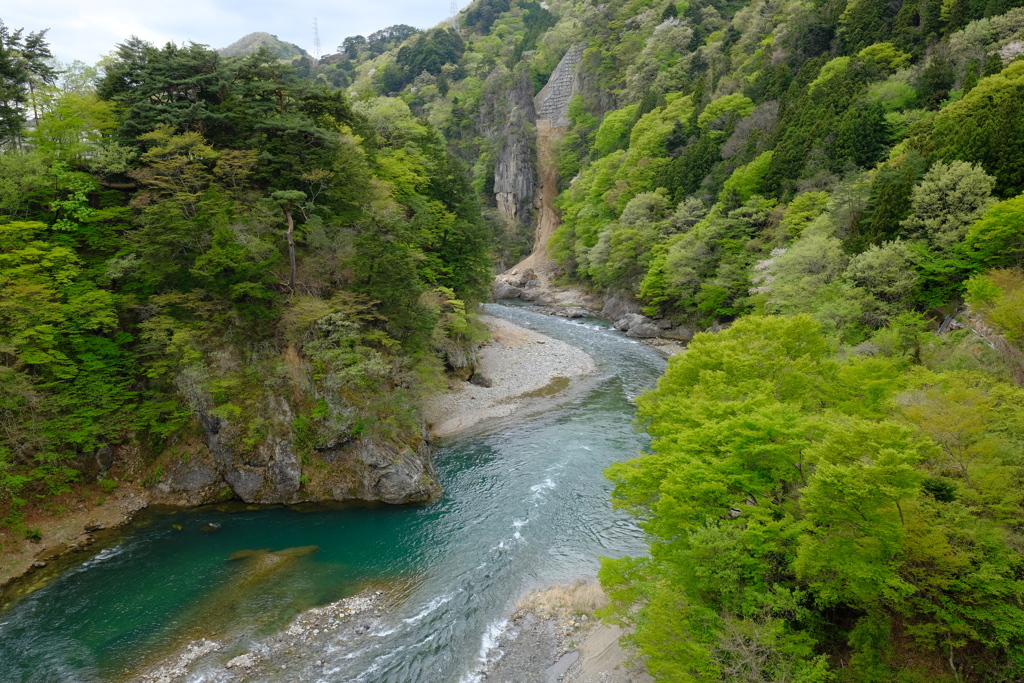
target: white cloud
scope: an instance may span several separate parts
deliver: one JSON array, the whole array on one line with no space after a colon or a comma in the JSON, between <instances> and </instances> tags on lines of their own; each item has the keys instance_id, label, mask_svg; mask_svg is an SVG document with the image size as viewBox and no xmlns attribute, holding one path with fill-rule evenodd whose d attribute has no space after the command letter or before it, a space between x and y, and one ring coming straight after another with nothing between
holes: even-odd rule
<instances>
[{"instance_id":1,"label":"white cloud","mask_svg":"<svg viewBox=\"0 0 1024 683\"><path fill-rule=\"evenodd\" d=\"M333 52L346 36L368 33L393 24L410 24L425 29L443 20L448 12L448 0L433 0L427 4L408 0L392 0L387 2L303 0L287 2L224 0L184 0L154 3L143 0L111 0L88 2L65 0L35 0L11 5L0 11L0 17L11 29L24 28L27 32L49 28L48 38L53 52L61 61L81 60L91 64L133 34L158 45L171 41L181 43L191 40L217 48L226 46L249 32L266 31L311 51L313 18L318 18L322 48L325 53Z\"/></svg>"}]
</instances>

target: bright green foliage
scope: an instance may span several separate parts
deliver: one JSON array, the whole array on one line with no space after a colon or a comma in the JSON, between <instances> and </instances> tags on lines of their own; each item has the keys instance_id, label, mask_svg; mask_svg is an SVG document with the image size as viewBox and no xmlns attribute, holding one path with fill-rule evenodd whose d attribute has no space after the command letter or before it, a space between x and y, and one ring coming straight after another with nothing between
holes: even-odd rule
<instances>
[{"instance_id":1,"label":"bright green foliage","mask_svg":"<svg viewBox=\"0 0 1024 683\"><path fill-rule=\"evenodd\" d=\"M1013 269L998 269L973 277L965 283L966 301L983 319L1011 342L1019 346L1024 342L1024 271Z\"/></svg>"},{"instance_id":2,"label":"bright green foliage","mask_svg":"<svg viewBox=\"0 0 1024 683\"><path fill-rule=\"evenodd\" d=\"M797 196L787 207L781 222L781 226L789 237L798 237L803 231L805 227L824 212L827 207L829 198L828 194L824 192L809 192Z\"/></svg>"},{"instance_id":3,"label":"bright green foliage","mask_svg":"<svg viewBox=\"0 0 1024 683\"><path fill-rule=\"evenodd\" d=\"M964 238L969 225L978 220L993 203L989 197L996 181L979 167L963 162L953 162L949 165L939 161L925 175L921 182L913 189L911 215L902 222L903 233L909 237L926 239L932 248L938 251L947 251Z\"/></svg>"},{"instance_id":4,"label":"bright green foliage","mask_svg":"<svg viewBox=\"0 0 1024 683\"><path fill-rule=\"evenodd\" d=\"M595 136L594 145L598 158L603 157L612 152L628 147L631 131L636 119L637 105L631 105L622 109L613 111L606 114Z\"/></svg>"},{"instance_id":5,"label":"bright green foliage","mask_svg":"<svg viewBox=\"0 0 1024 683\"><path fill-rule=\"evenodd\" d=\"M668 303L706 318L736 315L744 309L750 282L749 269L763 248L756 238L768 228L775 203L760 196L754 196L740 207L726 212L720 203L690 231L671 237L664 250L657 252L639 290L643 297L657 304Z\"/></svg>"},{"instance_id":6,"label":"bright green foliage","mask_svg":"<svg viewBox=\"0 0 1024 683\"><path fill-rule=\"evenodd\" d=\"M882 68L894 71L907 65L911 60L911 55L899 50L891 43L878 43L862 49L856 56L859 59L869 62L873 62Z\"/></svg>"},{"instance_id":7,"label":"bright green foliage","mask_svg":"<svg viewBox=\"0 0 1024 683\"><path fill-rule=\"evenodd\" d=\"M822 635L836 632L842 618L852 656L843 673L852 680L893 680L896 670L915 668L890 651L892 637L909 637L938 662L950 657L958 668L969 660L993 678L1019 676L1024 666L1019 640L1010 635L1024 623L1024 585L1017 576L1021 564L1004 534L1014 534L1006 511L1020 513L1021 497L1007 481L1019 481L1024 472L1002 434L1007 419L1019 419L1021 390L967 375L940 376L905 371L887 359L837 356L814 319L804 315L789 318L747 317L716 335L697 335L686 354L673 359L659 387L638 399L640 419L653 438L650 453L610 468L615 503L637 514L652 541L649 561L606 561L600 577L617 605L609 613L635 627L633 639L651 670L666 680L716 681L743 661L743 680L775 680L782 665L798 680L828 680L830 668L822 655ZM1000 654L973 660L978 645ZM994 407L1003 399L1015 406L1000 414Z\"/></svg>"},{"instance_id":8,"label":"bright green foliage","mask_svg":"<svg viewBox=\"0 0 1024 683\"><path fill-rule=\"evenodd\" d=\"M587 253L590 275L595 281L609 286L626 285L636 288L649 262L652 248L670 228L664 219L669 205L662 193L644 193L631 198L618 221L610 223L600 235L597 242Z\"/></svg>"},{"instance_id":9,"label":"bright green foliage","mask_svg":"<svg viewBox=\"0 0 1024 683\"><path fill-rule=\"evenodd\" d=\"M41 93L42 119L31 137L33 149L0 154L0 418L6 427L0 438L0 509L12 504L16 493L46 495L75 479L74 460L106 444L134 443L143 458L152 459L199 414L227 419L236 428L240 455L272 435L293 440L309 461L317 443L368 435L416 446L422 434L417 408L418 392L435 382L447 360L474 339L465 304L481 299L489 281L489 233L463 168L429 122L417 120L403 101L377 97L350 108L345 94L295 77L291 69L262 52L243 58L224 58L201 45L155 47L133 38L105 63L97 92L83 78ZM298 416L290 427L277 418L289 412Z\"/></svg>"},{"instance_id":10,"label":"bright green foliage","mask_svg":"<svg viewBox=\"0 0 1024 683\"><path fill-rule=\"evenodd\" d=\"M848 72L851 62L851 57L837 57L824 65L819 72L817 77L808 86L808 91L812 93L817 88L836 77L844 75Z\"/></svg>"},{"instance_id":11,"label":"bright green foliage","mask_svg":"<svg viewBox=\"0 0 1024 683\"><path fill-rule=\"evenodd\" d=\"M970 258L978 264L989 267L1012 265L1019 265L1024 257L1024 194L1017 197L995 204L975 223L967 231L966 246L971 252Z\"/></svg>"},{"instance_id":12,"label":"bright green foliage","mask_svg":"<svg viewBox=\"0 0 1024 683\"><path fill-rule=\"evenodd\" d=\"M741 118L748 115L754 110L755 106L751 100L742 94L734 94L725 96L713 101L700 113L697 122L701 129L712 131L720 131L724 129L730 116Z\"/></svg>"},{"instance_id":13,"label":"bright green foliage","mask_svg":"<svg viewBox=\"0 0 1024 683\"><path fill-rule=\"evenodd\" d=\"M873 246L852 258L844 274L845 279L863 288L878 301L884 303L891 313L907 308L911 302L919 283L919 276L914 267L914 255L906 243L897 240Z\"/></svg>"},{"instance_id":14,"label":"bright green foliage","mask_svg":"<svg viewBox=\"0 0 1024 683\"><path fill-rule=\"evenodd\" d=\"M754 195L760 193L764 177L771 163L773 152L767 151L748 164L737 169L724 184L720 198L723 203L738 205L743 204Z\"/></svg>"}]
</instances>

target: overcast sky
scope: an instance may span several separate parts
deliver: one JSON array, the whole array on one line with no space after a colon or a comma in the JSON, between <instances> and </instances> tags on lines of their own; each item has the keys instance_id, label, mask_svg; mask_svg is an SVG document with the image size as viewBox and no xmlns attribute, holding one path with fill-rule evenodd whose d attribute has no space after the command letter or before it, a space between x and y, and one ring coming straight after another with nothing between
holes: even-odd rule
<instances>
[{"instance_id":1,"label":"overcast sky","mask_svg":"<svg viewBox=\"0 0 1024 683\"><path fill-rule=\"evenodd\" d=\"M169 40L180 44L189 40L216 48L225 47L250 32L265 31L312 52L313 44L312 29L314 18L318 19L323 54L333 53L345 37L358 34L364 35L393 24L407 24L422 28L432 27L449 16L450 0L429 0L423 3L411 0L248 0L85 0L11 0L0 11L0 18L10 29L25 28L27 32L50 28L48 37L53 53L62 61L81 60L91 64L133 34L161 46ZM458 0L458 7L468 4L469 0Z\"/></svg>"}]
</instances>

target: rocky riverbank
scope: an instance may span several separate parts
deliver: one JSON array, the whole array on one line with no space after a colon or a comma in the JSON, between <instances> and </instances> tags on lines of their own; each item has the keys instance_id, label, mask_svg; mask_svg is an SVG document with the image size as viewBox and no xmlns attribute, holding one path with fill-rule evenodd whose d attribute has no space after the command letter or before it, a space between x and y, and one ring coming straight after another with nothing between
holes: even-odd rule
<instances>
[{"instance_id":1,"label":"rocky riverbank","mask_svg":"<svg viewBox=\"0 0 1024 683\"><path fill-rule=\"evenodd\" d=\"M25 527L37 532L28 537L17 537L11 532L0 545L0 606L17 597L28 593L44 585L63 571L69 562L76 561L75 555L88 551L108 532L129 523L136 513L148 505L148 492L138 485L122 484L114 494L91 498L92 491L80 491L77 500L71 492L64 497L63 511L58 514L36 515L26 520Z\"/></svg>"},{"instance_id":2,"label":"rocky riverbank","mask_svg":"<svg viewBox=\"0 0 1024 683\"><path fill-rule=\"evenodd\" d=\"M60 507L56 514L38 513L24 524L39 533L28 538L10 533L2 541L0 556L0 603L36 589L60 573L68 556L87 551L104 531L128 524L136 512L152 504L188 507L225 500L232 493L222 473L243 484L251 480L267 482L283 468L273 466L291 452L277 444L263 468L230 463L223 435L224 425L201 437L181 441L192 457L165 462L162 477L149 487L123 480L143 478L139 472L111 471L120 480L115 490L105 493L96 484L80 488L53 502ZM433 437L445 437L471 428L488 419L506 417L522 409L542 406L545 401L562 399L578 388L583 378L596 372L594 360L580 349L494 316L481 316L493 338L480 349L476 375L468 382L452 381L448 392L433 398L425 408ZM391 503L419 502L440 495L429 451L417 452L367 440L358 440L324 451L330 468L313 470L301 491L290 492L288 496L262 496L262 489L251 487L259 495L239 496L244 502L287 503L316 500L380 500Z\"/></svg>"},{"instance_id":3,"label":"rocky riverbank","mask_svg":"<svg viewBox=\"0 0 1024 683\"><path fill-rule=\"evenodd\" d=\"M521 600L485 664L469 678L480 683L653 683L653 679L641 667L630 662L630 654L618 642L624 631L597 619L593 613L607 604L607 599L596 580L589 579L532 592ZM279 680L284 670L288 680L304 681L327 680L342 671L327 662L324 653L359 650L382 629L393 598L387 591L369 589L355 596L303 612L278 634L253 642L230 637L194 639L170 655L125 679L139 683L178 683L199 680L215 683L234 683Z\"/></svg>"},{"instance_id":4,"label":"rocky riverbank","mask_svg":"<svg viewBox=\"0 0 1024 683\"><path fill-rule=\"evenodd\" d=\"M546 400L554 400L568 395L579 385L581 379L596 372L598 366L590 356L576 347L500 318L484 315L479 318L489 329L492 338L478 350L477 370L469 382L450 382L449 391L432 399L424 408L432 437L444 437L465 431L488 419L506 417L525 408L536 408Z\"/></svg>"},{"instance_id":5,"label":"rocky riverbank","mask_svg":"<svg viewBox=\"0 0 1024 683\"><path fill-rule=\"evenodd\" d=\"M293 676L287 680L306 681L322 680L337 672L325 667L323 656L327 641L336 642L356 641L367 636L377 624L377 619L386 608L382 590L367 590L357 595L302 612L285 630L261 641L243 644L229 638L196 640L141 673L131 674L128 679L134 683L175 683L198 680L220 683L241 683L245 681L272 680L285 668Z\"/></svg>"},{"instance_id":6,"label":"rocky riverbank","mask_svg":"<svg viewBox=\"0 0 1024 683\"><path fill-rule=\"evenodd\" d=\"M556 268L549 260L535 268L521 264L498 276L493 283L492 292L495 299L518 299L530 303L529 309L546 314L574 318L589 315L607 320L617 329L653 348L666 358L682 352L698 330L690 326L668 319L653 319L643 315L639 302L624 296L594 294L572 287L556 285L553 280ZM707 331L716 331L721 328L712 328Z\"/></svg>"},{"instance_id":7,"label":"rocky riverbank","mask_svg":"<svg viewBox=\"0 0 1024 683\"><path fill-rule=\"evenodd\" d=\"M609 603L597 581L589 578L568 586L560 585L532 592L522 599L500 638L490 660L479 673L480 683L520 683L527 681L538 683L653 683L653 679L641 667L630 662L630 654L620 646L619 640L623 633L619 627L603 623L594 617L594 612Z\"/></svg>"}]
</instances>

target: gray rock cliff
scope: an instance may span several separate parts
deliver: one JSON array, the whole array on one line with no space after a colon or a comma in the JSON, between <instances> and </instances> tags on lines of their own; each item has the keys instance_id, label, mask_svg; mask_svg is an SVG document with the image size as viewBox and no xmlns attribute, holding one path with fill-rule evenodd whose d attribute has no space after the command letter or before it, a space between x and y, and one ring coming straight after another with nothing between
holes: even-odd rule
<instances>
[{"instance_id":1,"label":"gray rock cliff","mask_svg":"<svg viewBox=\"0 0 1024 683\"><path fill-rule=\"evenodd\" d=\"M525 224L529 222L535 189L533 136L535 117L532 82L524 71L518 75L505 95L506 101L503 106L495 109L495 115L504 114L504 120L494 122L500 131L500 140L494 173L494 190L496 203L500 214L511 223Z\"/></svg>"},{"instance_id":2,"label":"gray rock cliff","mask_svg":"<svg viewBox=\"0 0 1024 683\"><path fill-rule=\"evenodd\" d=\"M319 461L304 468L290 437L269 435L254 447L242 449L238 447L240 435L236 426L226 419L201 411L199 417L207 446L166 468L161 479L151 490L153 503L186 506L198 505L236 497L247 503L268 504L294 504L303 502L350 501L384 502L394 504L428 502L440 497L441 490L433 464L429 442L425 435L415 448L370 438L340 438L319 449L314 458ZM271 403L278 409L281 420L290 422L291 414L285 401L271 398Z\"/></svg>"}]
</instances>

